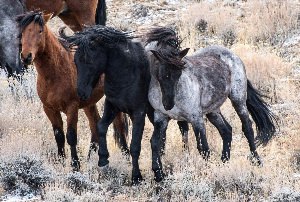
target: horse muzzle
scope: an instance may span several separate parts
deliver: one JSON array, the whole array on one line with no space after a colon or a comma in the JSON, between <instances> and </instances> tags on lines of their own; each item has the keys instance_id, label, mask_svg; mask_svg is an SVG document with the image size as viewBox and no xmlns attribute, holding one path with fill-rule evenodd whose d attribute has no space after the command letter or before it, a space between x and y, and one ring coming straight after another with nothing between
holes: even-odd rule
<instances>
[{"instance_id":1,"label":"horse muzzle","mask_svg":"<svg viewBox=\"0 0 300 202\"><path fill-rule=\"evenodd\" d=\"M32 53L30 53L26 56L23 55L23 53L21 53L21 60L24 65L31 65L33 62L33 58Z\"/></svg>"},{"instance_id":2,"label":"horse muzzle","mask_svg":"<svg viewBox=\"0 0 300 202\"><path fill-rule=\"evenodd\" d=\"M173 102L171 102L163 101L163 105L166 111L168 111L172 109L174 107L175 103Z\"/></svg>"}]
</instances>

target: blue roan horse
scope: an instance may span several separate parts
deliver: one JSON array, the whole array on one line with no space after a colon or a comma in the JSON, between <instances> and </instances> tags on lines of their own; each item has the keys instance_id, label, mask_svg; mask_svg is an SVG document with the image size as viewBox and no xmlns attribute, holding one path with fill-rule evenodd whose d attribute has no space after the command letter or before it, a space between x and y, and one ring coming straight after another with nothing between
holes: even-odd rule
<instances>
[{"instance_id":1,"label":"blue roan horse","mask_svg":"<svg viewBox=\"0 0 300 202\"><path fill-rule=\"evenodd\" d=\"M24 67L19 57L20 49L19 30L18 25L16 21L16 16L21 14L24 12L24 8L22 4L19 0L11 1L13 0L1 0L0 3L0 68L5 69L9 77L13 76L14 74L18 75L18 74L22 73Z\"/></svg>"},{"instance_id":2,"label":"blue roan horse","mask_svg":"<svg viewBox=\"0 0 300 202\"><path fill-rule=\"evenodd\" d=\"M215 46L205 48L197 52L191 56L184 57L187 53L188 49L181 51L167 51L161 50L157 51L149 44L146 49L152 51L150 55L151 64L151 80L149 94L149 101L155 110L154 117L155 130L161 134L165 134L167 124L170 118L177 120L186 121L192 124L196 139L198 149L205 159L209 157L210 153L209 147L207 142L204 121L205 114L209 120L218 130L222 136L223 142L222 161L229 161L232 136L232 129L221 113L220 108L228 97L231 101L242 123L242 129L248 141L251 153L255 162L260 165L262 162L256 150L253 128L249 116L249 111L256 125L258 133L257 142L265 144L271 139L275 132L275 120L273 115L257 90L253 88L250 82L247 78L244 65L240 58L229 50L223 47ZM163 175L161 162L158 150L153 152L156 156L154 161L153 170Z\"/></svg>"}]
</instances>

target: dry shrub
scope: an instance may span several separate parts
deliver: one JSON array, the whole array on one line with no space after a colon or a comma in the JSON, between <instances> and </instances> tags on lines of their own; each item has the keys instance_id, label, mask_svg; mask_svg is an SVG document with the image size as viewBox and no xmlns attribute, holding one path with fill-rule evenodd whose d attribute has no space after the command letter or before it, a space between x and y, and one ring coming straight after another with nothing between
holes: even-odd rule
<instances>
[{"instance_id":1,"label":"dry shrub","mask_svg":"<svg viewBox=\"0 0 300 202\"><path fill-rule=\"evenodd\" d=\"M259 0L253 0L249 1L245 4L245 14L246 16L239 29L240 33L240 38L250 42L267 42L268 44L275 45L283 41L290 32L295 29L299 28L298 17L300 13L300 9L298 1L289 0L291 1L277 0L267 0L263 1Z\"/></svg>"},{"instance_id":2,"label":"dry shrub","mask_svg":"<svg viewBox=\"0 0 300 202\"><path fill-rule=\"evenodd\" d=\"M299 19L300 7L296 0L287 1L277 0L267 0L263 1L259 0L255 0L240 2L234 6L229 6L222 1L217 0L215 1L201 1L198 3L194 3L188 8L188 12L184 11L181 17L180 28L180 33L184 38L188 37L192 37L195 39L188 39L185 45L193 48L199 46L204 46L213 43L217 43L227 45L226 41L229 41L224 37L228 36L228 30L236 36L236 41L245 42L252 44L264 44L275 45L283 43L286 38L295 30L299 29Z\"/></svg>"},{"instance_id":3,"label":"dry shrub","mask_svg":"<svg viewBox=\"0 0 300 202\"><path fill-rule=\"evenodd\" d=\"M30 194L39 194L46 183L53 179L52 171L47 168L42 160L34 156L30 155L20 155L20 156L13 158L1 163L0 168L0 174L1 178L0 179L3 186L6 191L10 194L16 195L23 196Z\"/></svg>"}]
</instances>

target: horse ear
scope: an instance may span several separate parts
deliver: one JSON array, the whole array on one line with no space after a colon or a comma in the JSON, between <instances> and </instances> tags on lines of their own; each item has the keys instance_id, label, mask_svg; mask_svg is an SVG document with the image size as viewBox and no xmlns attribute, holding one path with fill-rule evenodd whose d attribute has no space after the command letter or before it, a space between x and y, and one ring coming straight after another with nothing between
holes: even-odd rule
<instances>
[{"instance_id":1,"label":"horse ear","mask_svg":"<svg viewBox=\"0 0 300 202\"><path fill-rule=\"evenodd\" d=\"M49 13L51 14L43 14L43 17L46 24L51 18L52 18L53 14L54 13Z\"/></svg>"},{"instance_id":2,"label":"horse ear","mask_svg":"<svg viewBox=\"0 0 300 202\"><path fill-rule=\"evenodd\" d=\"M180 58L182 58L187 55L188 52L190 48L187 48L183 50L179 53Z\"/></svg>"},{"instance_id":3,"label":"horse ear","mask_svg":"<svg viewBox=\"0 0 300 202\"><path fill-rule=\"evenodd\" d=\"M160 61L161 61L161 58L158 52L154 50L150 50L156 58Z\"/></svg>"}]
</instances>

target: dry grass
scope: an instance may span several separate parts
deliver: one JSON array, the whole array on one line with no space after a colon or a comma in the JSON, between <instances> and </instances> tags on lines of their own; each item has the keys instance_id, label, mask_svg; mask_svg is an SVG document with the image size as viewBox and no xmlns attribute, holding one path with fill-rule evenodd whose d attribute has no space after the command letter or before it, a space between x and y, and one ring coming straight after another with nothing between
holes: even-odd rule
<instances>
[{"instance_id":1,"label":"dry grass","mask_svg":"<svg viewBox=\"0 0 300 202\"><path fill-rule=\"evenodd\" d=\"M151 124L147 120L145 129L140 160L140 166L145 180L143 184L137 187L130 187L131 167L113 141L111 127L108 132L108 143L110 154L110 170L106 173L98 172L97 165L97 154L93 154L90 161L86 161L90 136L87 119L81 111L78 126L78 149L82 167L81 172L73 174L70 165L70 152L67 146L67 160L63 164L56 157L57 149L50 124L45 115L35 91L25 94L24 87L17 84L18 96L12 95L6 81L0 77L0 154L1 162L9 161L20 154L24 153L31 158L36 155L43 161L43 165L52 170L54 181L47 183L41 198L35 201L127 201L300 201L299 155L300 155L299 125L300 104L298 75L294 71L295 63L289 63L275 53L272 47L253 46L255 33L260 37L269 35L280 26L288 27L287 31L294 28L294 11L289 10L295 1L264 1L267 5L272 4L268 11L262 8L262 1L254 0L241 3L239 7L225 6L219 1L215 4L210 4L205 1L193 4L192 10L188 10L191 24L184 21L178 21L177 26L179 33L184 40L183 47L191 47L195 49L211 43L222 43L221 34L228 28L234 30L238 39L232 47L233 51L243 59L247 69L247 75L254 84L268 96L274 112L279 118L280 130L275 138L265 147L259 147L258 151L264 159L264 166L260 168L251 166L247 158L249 151L247 142L242 133L240 122L229 101L222 108L222 112L233 127L233 140L231 161L225 165L220 162L222 141L217 131L211 124L207 123L207 134L212 153L211 158L207 163L201 158L196 148L193 133L190 131L190 153L183 152L180 133L175 121L170 122L167 133L166 154L163 158L164 167L169 177L162 183L154 183L151 167L151 154L150 139L153 129ZM136 24L132 25L125 19L120 17L125 15L120 7L121 1L110 1L109 5L112 11L118 10L120 13L109 13L111 23L121 25L126 22L130 29L137 29ZM208 22L206 32L198 32L194 24L197 19L204 19ZM129 5L139 2L153 8L157 8L154 1L132 1L125 6L125 12L129 12ZM27 75L27 89L35 89L35 78L32 73ZM266 28L259 25L256 33L254 23L263 23L263 19L258 18L253 10L266 17ZM50 23L54 31L63 24L56 20ZM238 15L242 8L250 10L244 10L245 18ZM0 190L2 197L7 194L4 190ZM271 26L272 22L279 22L278 26ZM102 108L103 100L97 104ZM159 2L164 6L164 1ZM181 19L187 18L182 15ZM63 116L64 122L67 117ZM113 6L113 2L118 6Z\"/></svg>"}]
</instances>

